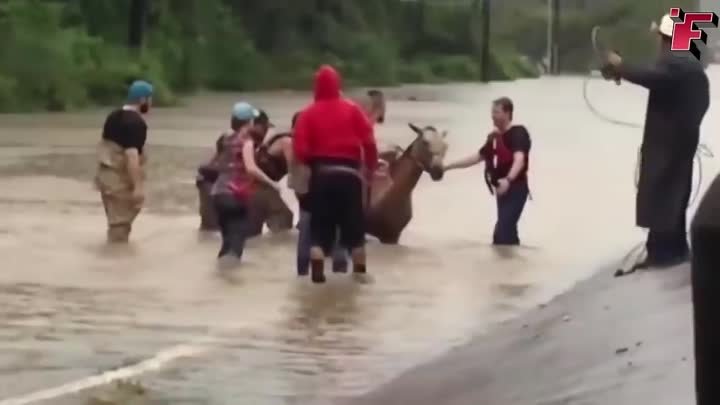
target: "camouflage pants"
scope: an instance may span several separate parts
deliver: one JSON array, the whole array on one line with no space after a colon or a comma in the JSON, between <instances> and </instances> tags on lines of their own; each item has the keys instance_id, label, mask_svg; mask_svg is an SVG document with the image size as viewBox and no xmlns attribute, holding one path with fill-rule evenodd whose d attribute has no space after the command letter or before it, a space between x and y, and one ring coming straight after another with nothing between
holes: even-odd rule
<instances>
[{"instance_id":1,"label":"camouflage pants","mask_svg":"<svg viewBox=\"0 0 720 405\"><path fill-rule=\"evenodd\" d=\"M142 207L133 200L132 192L131 188L124 185L121 176L118 176L112 169L101 166L98 170L95 182L97 187L100 192L102 201L106 216L108 229L107 236L109 242L127 242L132 228L132 224L140 212Z\"/></svg>"},{"instance_id":2,"label":"camouflage pants","mask_svg":"<svg viewBox=\"0 0 720 405\"><path fill-rule=\"evenodd\" d=\"M108 240L112 242L125 242L129 240L129 236L132 229L132 225L142 208L130 198L132 196L120 196L101 193L101 196L108 223Z\"/></svg>"}]
</instances>

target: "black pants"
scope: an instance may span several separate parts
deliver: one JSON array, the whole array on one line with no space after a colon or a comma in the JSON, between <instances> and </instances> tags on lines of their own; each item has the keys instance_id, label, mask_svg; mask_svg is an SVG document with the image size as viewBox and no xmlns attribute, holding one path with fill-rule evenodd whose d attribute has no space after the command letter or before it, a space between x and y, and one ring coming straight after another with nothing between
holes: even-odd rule
<instances>
[{"instance_id":1,"label":"black pants","mask_svg":"<svg viewBox=\"0 0 720 405\"><path fill-rule=\"evenodd\" d=\"M217 214L218 222L222 238L222 244L217 257L222 257L226 255L232 255L239 259L243 254L245 242L247 237L248 215L247 207L239 200L233 196L223 194L212 197Z\"/></svg>"},{"instance_id":2,"label":"black pants","mask_svg":"<svg viewBox=\"0 0 720 405\"><path fill-rule=\"evenodd\" d=\"M313 168L309 193L309 200L311 217L310 222L310 229L312 246L321 247L327 257L331 253L338 239L337 234L339 229L339 241L341 246L347 249L353 249L363 246L365 242L365 222L364 215L362 181L354 174L339 172L329 172Z\"/></svg>"},{"instance_id":3,"label":"black pants","mask_svg":"<svg viewBox=\"0 0 720 405\"><path fill-rule=\"evenodd\" d=\"M518 232L517 225L521 216L529 194L528 184L523 181L512 184L508 191L503 195L497 197L497 211L498 217L493 236L493 244L498 245L518 245L520 242Z\"/></svg>"},{"instance_id":4,"label":"black pants","mask_svg":"<svg viewBox=\"0 0 720 405\"><path fill-rule=\"evenodd\" d=\"M647 259L649 264L664 264L686 259L689 252L686 230L686 219L683 213L683 217L675 230L665 231L650 230L648 234L646 245L648 257Z\"/></svg>"}]
</instances>

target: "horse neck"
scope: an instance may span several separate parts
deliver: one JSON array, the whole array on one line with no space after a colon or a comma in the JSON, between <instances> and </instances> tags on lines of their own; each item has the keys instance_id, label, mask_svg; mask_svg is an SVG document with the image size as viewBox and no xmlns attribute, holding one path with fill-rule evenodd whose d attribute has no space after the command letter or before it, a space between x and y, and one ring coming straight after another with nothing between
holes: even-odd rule
<instances>
[{"instance_id":1,"label":"horse neck","mask_svg":"<svg viewBox=\"0 0 720 405\"><path fill-rule=\"evenodd\" d=\"M404 192L408 194L412 193L420 178L423 172L423 170L412 156L412 152L404 154L398 159L392 180L393 180L393 191L398 192Z\"/></svg>"}]
</instances>

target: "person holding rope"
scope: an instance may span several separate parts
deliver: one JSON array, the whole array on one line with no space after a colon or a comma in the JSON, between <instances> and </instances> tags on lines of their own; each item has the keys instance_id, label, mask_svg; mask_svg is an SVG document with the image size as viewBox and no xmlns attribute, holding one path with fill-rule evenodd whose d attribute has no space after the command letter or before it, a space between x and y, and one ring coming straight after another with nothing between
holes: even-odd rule
<instances>
[{"instance_id":1,"label":"person holding rope","mask_svg":"<svg viewBox=\"0 0 720 405\"><path fill-rule=\"evenodd\" d=\"M699 143L701 123L709 107L709 81L700 61L686 54L671 51L671 45L674 22L669 15L664 15L655 30L658 37L659 55L655 63L645 67L636 66L625 62L616 52L608 51L606 62L601 71L605 80L626 81L647 88L649 93L641 151L638 188L636 199L636 225L649 230L646 244L647 258L630 269L661 268L670 267L687 261L690 253L686 233L686 212L692 188L693 164Z\"/></svg>"}]
</instances>

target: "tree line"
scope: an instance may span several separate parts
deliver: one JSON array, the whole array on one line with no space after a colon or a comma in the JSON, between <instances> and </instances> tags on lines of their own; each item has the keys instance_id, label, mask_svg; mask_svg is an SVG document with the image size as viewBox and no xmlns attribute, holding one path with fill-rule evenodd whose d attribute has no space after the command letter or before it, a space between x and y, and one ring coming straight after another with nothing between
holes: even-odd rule
<instances>
[{"instance_id":1,"label":"tree line","mask_svg":"<svg viewBox=\"0 0 720 405\"><path fill-rule=\"evenodd\" d=\"M173 103L179 95L201 88L224 91L309 87L314 69L323 62L339 67L349 85L383 85L480 80L483 63L483 2L479 0L261 0L147 0L142 46L137 49L130 45L131 8L139 2L128 0L0 0L0 111L60 110L119 102L128 81L140 77L151 79L158 89L158 102ZM493 0L490 18L488 67L491 80L502 80L537 76L546 50L547 0ZM588 6L586 1L562 0L558 39L562 72L583 72L592 56L588 43L590 27L596 24L633 27L645 20L646 24L678 1L654 0L596 0L603 6ZM645 54L648 47L645 39L619 41L633 54Z\"/></svg>"}]
</instances>

